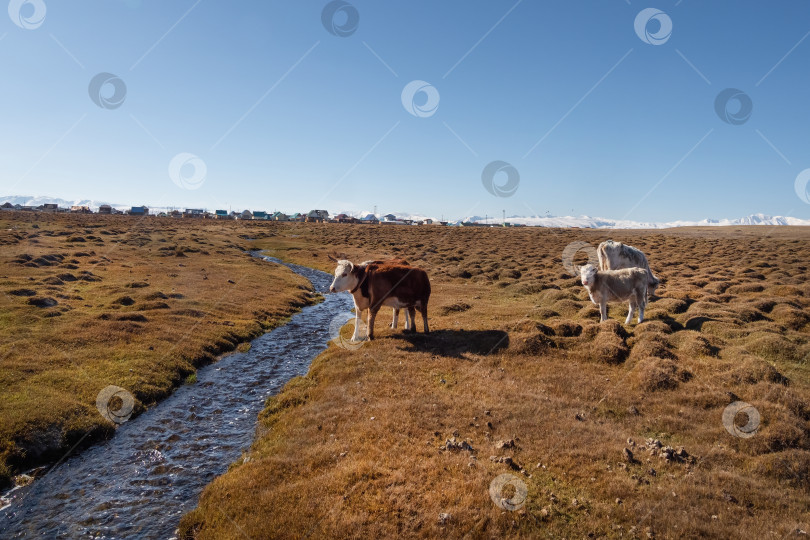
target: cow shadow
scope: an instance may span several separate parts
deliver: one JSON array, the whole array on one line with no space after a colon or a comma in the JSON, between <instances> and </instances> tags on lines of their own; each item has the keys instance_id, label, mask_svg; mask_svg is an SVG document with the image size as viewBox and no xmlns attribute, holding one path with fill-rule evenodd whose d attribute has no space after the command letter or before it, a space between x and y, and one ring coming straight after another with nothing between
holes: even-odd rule
<instances>
[{"instance_id":1,"label":"cow shadow","mask_svg":"<svg viewBox=\"0 0 810 540\"><path fill-rule=\"evenodd\" d=\"M701 331L704 323L713 321L717 321L717 319L705 316L696 316L687 320L685 324L683 325L682 329Z\"/></svg>"},{"instance_id":2,"label":"cow shadow","mask_svg":"<svg viewBox=\"0 0 810 540\"><path fill-rule=\"evenodd\" d=\"M458 330L443 329L434 330L427 334L421 332L415 333L398 332L387 337L401 340L408 343L403 350L410 352L425 352L458 358L465 358L465 354L486 355L505 349L509 346L509 334L501 330Z\"/></svg>"}]
</instances>

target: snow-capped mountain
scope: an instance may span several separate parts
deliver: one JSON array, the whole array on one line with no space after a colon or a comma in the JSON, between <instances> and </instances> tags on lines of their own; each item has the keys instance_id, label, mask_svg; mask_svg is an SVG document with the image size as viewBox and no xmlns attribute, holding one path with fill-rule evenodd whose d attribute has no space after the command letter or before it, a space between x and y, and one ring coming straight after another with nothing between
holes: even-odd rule
<instances>
[{"instance_id":1,"label":"snow-capped mountain","mask_svg":"<svg viewBox=\"0 0 810 540\"><path fill-rule=\"evenodd\" d=\"M114 208L123 209L129 209L131 205L124 205L86 199L68 200L44 196L0 196L0 205L7 203L7 202L13 205L30 206L34 207L46 204L56 204L60 207L69 208L72 206L88 206L92 211L97 211L99 206L107 204Z\"/></svg>"},{"instance_id":2,"label":"snow-capped mountain","mask_svg":"<svg viewBox=\"0 0 810 540\"><path fill-rule=\"evenodd\" d=\"M736 219L707 219L696 221L682 220L667 222L643 222L628 220L619 220L599 217L581 216L561 216L533 217L515 216L507 217L507 222L512 224L532 226L567 228L571 227L605 229L652 229L695 226L729 226L752 225L789 225L810 226L810 220L783 216L770 216L759 213ZM485 223L484 217L478 216L472 216L454 223L465 222ZM500 224L502 220L489 217L486 222L492 224Z\"/></svg>"}]
</instances>

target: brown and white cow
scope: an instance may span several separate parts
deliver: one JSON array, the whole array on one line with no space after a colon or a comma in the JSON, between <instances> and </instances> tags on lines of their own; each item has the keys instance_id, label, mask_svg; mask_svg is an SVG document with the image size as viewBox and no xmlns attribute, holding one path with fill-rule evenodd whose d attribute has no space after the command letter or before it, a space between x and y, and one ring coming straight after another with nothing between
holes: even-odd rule
<instances>
[{"instance_id":1,"label":"brown and white cow","mask_svg":"<svg viewBox=\"0 0 810 540\"><path fill-rule=\"evenodd\" d=\"M357 342L360 338L358 331L362 322L361 315L365 305L368 310L368 340L374 339L374 323L379 310L383 305L398 309L407 308L411 326L405 331L415 331L415 310L420 309L424 325L424 332L428 333L427 307L431 290L430 283L426 272L419 268L401 264L393 264L388 261L372 261L356 265L345 258L337 261L334 279L330 288L330 293L348 291L353 295L356 308L355 330L352 340Z\"/></svg>"},{"instance_id":2,"label":"brown and white cow","mask_svg":"<svg viewBox=\"0 0 810 540\"><path fill-rule=\"evenodd\" d=\"M378 265L382 265L386 264L393 265L411 266L407 260L399 258L391 258L393 259L379 260L370 260L360 263L360 266L366 267L371 264ZM368 297L361 297L360 302L355 298L355 310L365 311L369 306ZM395 307L392 309L393 313L392 322L390 326L392 329L396 329L398 325L398 320L400 309ZM414 322L407 310L405 312L405 330L408 331L413 329ZM337 259L330 257L333 260L337 261Z\"/></svg>"},{"instance_id":3,"label":"brown and white cow","mask_svg":"<svg viewBox=\"0 0 810 540\"><path fill-rule=\"evenodd\" d=\"M598 244L597 253L599 264L599 270L617 270L627 268L641 268L646 270L648 278L647 281L647 292L648 296L654 296L656 290L660 283L660 281L652 272L649 266L648 260L642 251L632 246L610 240Z\"/></svg>"}]
</instances>

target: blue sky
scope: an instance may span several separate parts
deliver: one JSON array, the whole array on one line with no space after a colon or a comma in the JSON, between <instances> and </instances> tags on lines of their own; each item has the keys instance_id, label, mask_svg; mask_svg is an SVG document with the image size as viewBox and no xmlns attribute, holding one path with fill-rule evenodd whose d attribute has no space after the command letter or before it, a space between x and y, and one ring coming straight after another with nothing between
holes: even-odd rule
<instances>
[{"instance_id":1,"label":"blue sky","mask_svg":"<svg viewBox=\"0 0 810 540\"><path fill-rule=\"evenodd\" d=\"M470 214L551 215L581 214L649 221L736 217L758 212L810 218L810 207L797 196L793 182L810 164L810 37L810 4L803 0L773 2L672 0L651 3L627 0L350 2L334 15L339 29L355 9L360 21L345 37L331 34L321 21L327 1L229 2L210 0L86 0L82 2L12 0L8 16L0 16L0 103L3 126L0 150L0 195L25 194L164 206L300 211L318 207L332 211L372 209L459 218ZM482 170L496 159L514 166L520 182L512 196L495 196L482 186ZM739 88L754 106L750 118L736 125L722 121L715 109L715 98L726 88ZM416 116L403 107L402 90L417 79L434 87L439 106ZM125 93L116 97L110 84L102 86L102 98L124 99L119 107L99 107L89 95L90 80L100 73L115 74L126 86ZM661 18L650 20L639 37L633 25L638 13L652 6L672 22L671 35L654 45ZM170 163L179 153L199 157L170 176ZM415 94L416 111L424 107L425 93ZM733 99L726 109L733 117L740 103ZM496 187L506 182L506 173L494 177Z\"/></svg>"}]
</instances>

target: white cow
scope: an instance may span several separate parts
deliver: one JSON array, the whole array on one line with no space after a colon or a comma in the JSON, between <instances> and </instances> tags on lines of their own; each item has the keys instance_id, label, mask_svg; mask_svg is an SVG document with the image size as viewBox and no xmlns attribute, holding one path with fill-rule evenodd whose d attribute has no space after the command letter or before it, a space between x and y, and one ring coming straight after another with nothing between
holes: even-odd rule
<instances>
[{"instance_id":1,"label":"white cow","mask_svg":"<svg viewBox=\"0 0 810 540\"><path fill-rule=\"evenodd\" d=\"M641 268L646 270L648 278L647 281L647 291L649 296L653 296L661 281L654 275L650 269L648 261L643 252L636 248L616 241L608 240L598 245L597 252L599 264L599 270L617 270L627 268Z\"/></svg>"},{"instance_id":2,"label":"white cow","mask_svg":"<svg viewBox=\"0 0 810 540\"><path fill-rule=\"evenodd\" d=\"M593 303L600 306L600 322L607 320L607 303L613 301L629 301L629 312L624 324L629 324L636 310L638 310L638 323L642 322L647 301L648 285L648 271L642 268L628 268L617 270L599 270L591 264L580 267L581 281L587 290Z\"/></svg>"}]
</instances>

